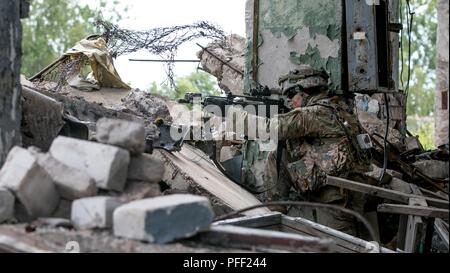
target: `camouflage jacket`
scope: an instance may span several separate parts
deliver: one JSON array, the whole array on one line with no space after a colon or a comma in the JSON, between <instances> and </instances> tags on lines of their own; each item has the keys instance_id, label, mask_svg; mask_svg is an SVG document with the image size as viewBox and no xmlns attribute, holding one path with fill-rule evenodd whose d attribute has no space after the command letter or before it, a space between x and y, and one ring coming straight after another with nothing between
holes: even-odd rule
<instances>
[{"instance_id":1,"label":"camouflage jacket","mask_svg":"<svg viewBox=\"0 0 450 273\"><path fill-rule=\"evenodd\" d=\"M355 116L352 112L351 107L341 100L330 98L324 94L308 97L305 105L286 114L278 116L278 131L280 140L286 140L286 148L287 156L284 165L294 187L301 192L315 191L325 185L327 175L346 177L351 173L364 172L369 169L369 162L364 153L356 143L356 135L364 132Z\"/></svg>"},{"instance_id":2,"label":"camouflage jacket","mask_svg":"<svg viewBox=\"0 0 450 273\"><path fill-rule=\"evenodd\" d=\"M317 193L319 189L323 189L319 194L318 201L329 202L343 197L335 187L324 187L327 175L346 177L351 173L362 173L368 171L370 165L369 161L356 143L356 135L363 133L363 130L349 105L341 100L329 98L325 93L315 96L307 97L303 107L295 109L286 114L278 115L275 119L267 119L264 123L268 129L275 122L278 133L278 138L286 143L280 172L288 175L287 179L296 192L304 194L310 192ZM265 189L272 188L277 184L276 180L286 180L276 174L276 152L271 152L265 161L267 165L264 170L272 172L257 176L268 181L262 181ZM246 129L250 121L256 117L242 112L236 119L244 124ZM273 199L278 199L285 195L278 192L272 192Z\"/></svg>"}]
</instances>

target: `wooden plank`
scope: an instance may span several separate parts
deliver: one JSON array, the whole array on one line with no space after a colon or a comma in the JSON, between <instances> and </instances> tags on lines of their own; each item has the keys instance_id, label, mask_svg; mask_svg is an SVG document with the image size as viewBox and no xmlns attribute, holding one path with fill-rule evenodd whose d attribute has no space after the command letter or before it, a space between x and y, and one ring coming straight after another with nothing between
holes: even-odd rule
<instances>
[{"instance_id":1,"label":"wooden plank","mask_svg":"<svg viewBox=\"0 0 450 273\"><path fill-rule=\"evenodd\" d=\"M289 217L278 212L268 214L259 216L246 216L227 220L219 221L213 224L213 226L220 225L235 225L243 227L249 227L253 228L277 230L285 232L289 232L297 234L317 237L322 238L324 237L333 239L336 243L332 250L335 252L344 253L353 253L368 252L366 248L360 245L367 245L367 242L358 238L336 231L340 235L337 237L331 228L324 226L302 218ZM359 240L356 244L352 241L353 238ZM390 251L384 248L384 252L390 252ZM340 238L339 236L343 236L345 239ZM325 229L328 232L324 232Z\"/></svg>"},{"instance_id":2,"label":"wooden plank","mask_svg":"<svg viewBox=\"0 0 450 273\"><path fill-rule=\"evenodd\" d=\"M207 155L200 150L193 147L185 143L179 152L172 153L164 150L158 150L166 164L165 181L171 186L182 183L198 189L207 194L215 197L221 201L227 206L233 210L239 210L248 207L261 204L261 202L253 195L223 175L209 159ZM270 213L269 209L263 207L242 213L248 215L260 215Z\"/></svg>"},{"instance_id":3,"label":"wooden plank","mask_svg":"<svg viewBox=\"0 0 450 273\"><path fill-rule=\"evenodd\" d=\"M313 232L311 233L305 232L299 229L293 228L286 225L282 225L281 231L286 232L292 233L309 236L317 236L317 232ZM343 253L359 253L352 248L353 247L348 248L344 247L346 246L340 245L337 241L336 244L333 248L329 249L332 251L330 252Z\"/></svg>"},{"instance_id":4,"label":"wooden plank","mask_svg":"<svg viewBox=\"0 0 450 273\"><path fill-rule=\"evenodd\" d=\"M301 221L298 222L293 219L288 218L284 218L282 227L284 231L291 232L303 235L318 237L327 237L332 239L335 241L336 245L333 251L340 253L364 253L368 250L364 248L349 242L338 237L333 237L328 233L323 232L314 228L314 225L310 226L307 223L306 225ZM317 223L311 222L315 225Z\"/></svg>"},{"instance_id":5,"label":"wooden plank","mask_svg":"<svg viewBox=\"0 0 450 273\"><path fill-rule=\"evenodd\" d=\"M405 251L411 253L415 253L419 251L420 244L424 243L426 232L426 228L427 224L422 217L410 215L408 217L408 221L405 240ZM414 184L410 184L411 189L414 194L420 197L416 198L410 198L409 205L416 206L422 206L427 207L427 203L424 198L420 198L421 193L419 188Z\"/></svg>"},{"instance_id":6,"label":"wooden plank","mask_svg":"<svg viewBox=\"0 0 450 273\"><path fill-rule=\"evenodd\" d=\"M283 226L286 226L306 233L311 235L328 237L334 240L338 246L351 250L355 252L362 253L369 252L370 247L371 247L369 242L325 226L300 217L291 217L282 215L282 222ZM384 248L382 248L382 253L393 253L394 251Z\"/></svg>"},{"instance_id":7,"label":"wooden plank","mask_svg":"<svg viewBox=\"0 0 450 273\"><path fill-rule=\"evenodd\" d=\"M394 204L380 204L377 209L378 212L387 213L397 214L410 215L425 217L440 218L445 219L449 219L449 211L445 209L441 209L429 207L417 206L404 205Z\"/></svg>"},{"instance_id":8,"label":"wooden plank","mask_svg":"<svg viewBox=\"0 0 450 273\"><path fill-rule=\"evenodd\" d=\"M425 189L421 187L419 187L420 191L425 195L436 198L446 200L447 200L448 202L449 198L448 194L441 192L442 191L435 192Z\"/></svg>"},{"instance_id":9,"label":"wooden plank","mask_svg":"<svg viewBox=\"0 0 450 273\"><path fill-rule=\"evenodd\" d=\"M288 224L282 224L282 214L278 212L259 216L247 216L226 220L216 222L212 225L234 225L243 227L265 229L275 230L303 235L318 237L325 235L318 232L316 232L310 228L302 228L292 227ZM333 250L333 252L346 253L357 253L360 249L351 244L348 246L339 245L337 244Z\"/></svg>"},{"instance_id":10,"label":"wooden plank","mask_svg":"<svg viewBox=\"0 0 450 273\"><path fill-rule=\"evenodd\" d=\"M277 225L281 225L281 213L277 212L273 212L275 213L270 213L263 215L246 216L237 218L219 221L212 224L214 225L234 225L251 228L264 228L270 226Z\"/></svg>"},{"instance_id":11,"label":"wooden plank","mask_svg":"<svg viewBox=\"0 0 450 273\"><path fill-rule=\"evenodd\" d=\"M279 249L294 252L317 252L321 253L325 252L329 252L334 243L332 239L323 239L310 236L304 236L297 234L257 229L228 225L218 225L212 226L209 230L199 234L198 238L203 242L215 245L227 246L228 247L251 248L261 250L267 249L268 250Z\"/></svg>"},{"instance_id":12,"label":"wooden plank","mask_svg":"<svg viewBox=\"0 0 450 273\"><path fill-rule=\"evenodd\" d=\"M416 198L425 199L429 205L441 208L449 209L449 202L445 200L427 197L421 196L414 194L408 194L400 192L393 190L383 188L369 185L337 177L329 176L327 178L327 185L334 186L363 193L370 195L395 201L407 204L409 203L410 198Z\"/></svg>"},{"instance_id":13,"label":"wooden plank","mask_svg":"<svg viewBox=\"0 0 450 273\"><path fill-rule=\"evenodd\" d=\"M437 233L444 242L446 244L447 250L449 247L449 230L447 225L446 227L446 223L441 219L435 219L434 226Z\"/></svg>"},{"instance_id":14,"label":"wooden plank","mask_svg":"<svg viewBox=\"0 0 450 273\"><path fill-rule=\"evenodd\" d=\"M412 215L408 216L408 221L406 234L405 241L405 248L404 250L409 253L416 253L418 249L418 244L420 240L420 236L419 231L423 228L424 224L420 216L410 216Z\"/></svg>"}]
</instances>

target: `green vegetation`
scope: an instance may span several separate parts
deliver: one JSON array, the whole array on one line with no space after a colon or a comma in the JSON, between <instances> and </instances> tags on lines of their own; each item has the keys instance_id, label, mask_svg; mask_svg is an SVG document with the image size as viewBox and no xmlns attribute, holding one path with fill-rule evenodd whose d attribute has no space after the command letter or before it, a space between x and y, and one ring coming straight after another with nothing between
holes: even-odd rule
<instances>
[{"instance_id":1,"label":"green vegetation","mask_svg":"<svg viewBox=\"0 0 450 273\"><path fill-rule=\"evenodd\" d=\"M406 1L401 0L402 5L403 37L403 47L401 52L403 55L402 68L403 72L402 75L403 89L407 91L408 96L407 105L407 115L413 117L408 119L408 129L415 135L419 135L420 140L425 147L429 149L434 148L434 119L426 117L433 117L435 106L436 55L437 19L436 0L420 0L410 1L411 12L414 12L413 26L411 30L411 74L409 88L407 90L408 70L408 43L407 20L406 16L408 9Z\"/></svg>"},{"instance_id":2,"label":"green vegetation","mask_svg":"<svg viewBox=\"0 0 450 273\"><path fill-rule=\"evenodd\" d=\"M23 52L21 73L29 77L33 75L52 62L80 40L92 34L98 34L93 22L98 18L107 15L104 19L113 22L119 21L125 13L127 9L119 11L117 9L119 7L117 0L111 1L101 0L96 10L87 5L83 5L74 0L31 0L30 17L22 20L23 30L22 48Z\"/></svg>"},{"instance_id":3,"label":"green vegetation","mask_svg":"<svg viewBox=\"0 0 450 273\"><path fill-rule=\"evenodd\" d=\"M183 98L187 92L201 93L204 95L220 95L221 93L220 89L218 88L216 79L211 75L201 71L196 71L185 77L178 77L175 79L176 89L174 90L166 85L159 86L156 82L153 82L149 89L149 93L161 95L173 99L178 99Z\"/></svg>"}]
</instances>

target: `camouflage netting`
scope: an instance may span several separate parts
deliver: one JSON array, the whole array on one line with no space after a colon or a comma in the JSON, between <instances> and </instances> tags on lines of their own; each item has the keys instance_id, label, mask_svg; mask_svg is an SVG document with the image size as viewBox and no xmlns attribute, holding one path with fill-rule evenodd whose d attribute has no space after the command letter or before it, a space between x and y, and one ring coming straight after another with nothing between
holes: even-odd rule
<instances>
[{"instance_id":1,"label":"camouflage netting","mask_svg":"<svg viewBox=\"0 0 450 273\"><path fill-rule=\"evenodd\" d=\"M100 37L105 40L110 57L115 58L121 55L132 53L141 50L145 50L154 55L160 56L166 63L167 82L174 88L174 63L173 61L180 46L188 42L201 38L205 38L212 42L223 44L223 47L227 47L226 36L225 32L219 27L213 24L203 21L188 25L165 27L159 27L144 31L136 31L120 28L116 25L102 20L98 20L94 23L100 30L101 34ZM75 58L66 53L31 79L35 84L41 82L52 82L57 83L55 90L58 91L64 86L69 84L70 79L82 72L85 67L89 64L89 59L82 56ZM85 40L99 39L99 35L92 35Z\"/></svg>"},{"instance_id":2,"label":"camouflage netting","mask_svg":"<svg viewBox=\"0 0 450 273\"><path fill-rule=\"evenodd\" d=\"M226 34L219 26L203 21L188 25L168 27L161 27L155 28L145 31L136 31L119 28L117 25L101 20L97 20L95 25L104 31L102 35L106 40L111 54L114 58L121 55L135 52L143 49L154 55L160 56L163 59L168 61L166 64L166 71L170 85L174 87L174 61L178 48L183 44L201 38L207 38L208 40L217 42L226 46Z\"/></svg>"}]
</instances>

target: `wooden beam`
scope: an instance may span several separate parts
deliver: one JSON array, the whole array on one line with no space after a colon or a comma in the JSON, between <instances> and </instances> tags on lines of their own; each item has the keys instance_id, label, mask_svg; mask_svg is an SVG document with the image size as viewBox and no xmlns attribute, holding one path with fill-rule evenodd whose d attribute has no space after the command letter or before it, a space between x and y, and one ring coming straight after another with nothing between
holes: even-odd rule
<instances>
[{"instance_id":1,"label":"wooden beam","mask_svg":"<svg viewBox=\"0 0 450 273\"><path fill-rule=\"evenodd\" d=\"M262 251L267 251L282 250L292 252L313 252L317 253L329 252L334 243L332 239L325 239L290 233L260 229L250 228L228 225L217 225L211 227L209 230L201 233L197 237L203 242L210 244L230 247L247 248L256 249Z\"/></svg>"},{"instance_id":2,"label":"wooden beam","mask_svg":"<svg viewBox=\"0 0 450 273\"><path fill-rule=\"evenodd\" d=\"M407 215L411 215L425 217L440 218L445 219L449 219L449 210L429 207L417 206L406 205L392 204L380 204L377 209L378 212L387 213Z\"/></svg>"},{"instance_id":3,"label":"wooden beam","mask_svg":"<svg viewBox=\"0 0 450 273\"><path fill-rule=\"evenodd\" d=\"M153 153L157 156L160 155L166 165L165 168L164 181L174 189L181 185L180 189L186 188L195 190L194 193L216 198L217 201L221 203L229 209L233 211L252 206L261 204L261 202L252 194L223 175L204 152L188 144L184 144L179 152L172 153L164 150L159 149ZM262 215L272 212L267 208L263 207L242 213L245 215Z\"/></svg>"},{"instance_id":4,"label":"wooden beam","mask_svg":"<svg viewBox=\"0 0 450 273\"><path fill-rule=\"evenodd\" d=\"M336 243L336 245L338 252L364 253L371 252L377 252L373 247L372 243L368 242L364 240L328 227L300 217L291 217L282 215L282 225L307 235L318 236L333 239ZM381 248L381 253L394 253L395 251L382 247Z\"/></svg>"},{"instance_id":5,"label":"wooden beam","mask_svg":"<svg viewBox=\"0 0 450 273\"><path fill-rule=\"evenodd\" d=\"M427 196L438 198L438 199L449 200L449 198L448 194L445 193L440 191L436 192L431 191L423 188L421 187L419 187L419 188L424 195L429 195Z\"/></svg>"},{"instance_id":6,"label":"wooden beam","mask_svg":"<svg viewBox=\"0 0 450 273\"><path fill-rule=\"evenodd\" d=\"M409 253L415 253L420 251L420 244L424 245L425 238L426 234L427 222L421 217L412 215L408 215L408 220L405 241L405 251ZM409 205L416 206L420 206L427 207L427 203L424 198L420 198L421 192L419 188L415 184L410 184L412 192L418 196L417 198L410 198Z\"/></svg>"},{"instance_id":7,"label":"wooden beam","mask_svg":"<svg viewBox=\"0 0 450 273\"><path fill-rule=\"evenodd\" d=\"M421 196L414 194L408 194L392 190L365 184L342 178L331 176L327 176L327 185L334 186L350 190L363 193L374 196L399 202L406 204L410 204L409 203L410 198L416 198L425 199L428 204L435 207L449 209L449 202L445 200L428 197Z\"/></svg>"},{"instance_id":8,"label":"wooden beam","mask_svg":"<svg viewBox=\"0 0 450 273\"><path fill-rule=\"evenodd\" d=\"M250 228L262 228L281 224L281 218L282 214L278 212L273 212L275 213L270 213L262 215L244 216L242 217L225 220L215 222L213 225L232 225L245 227Z\"/></svg>"}]
</instances>

